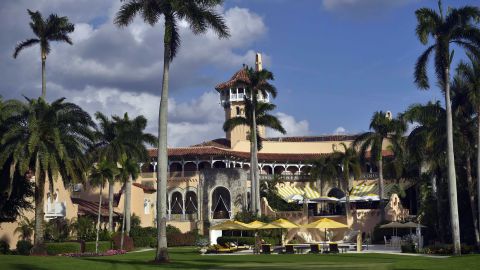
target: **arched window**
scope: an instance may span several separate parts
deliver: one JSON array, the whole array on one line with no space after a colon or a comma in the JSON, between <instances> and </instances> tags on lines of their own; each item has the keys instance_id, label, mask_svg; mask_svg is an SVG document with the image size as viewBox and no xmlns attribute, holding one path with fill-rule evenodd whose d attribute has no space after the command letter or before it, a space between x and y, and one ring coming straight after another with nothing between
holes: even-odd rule
<instances>
[{"instance_id":1,"label":"arched window","mask_svg":"<svg viewBox=\"0 0 480 270\"><path fill-rule=\"evenodd\" d=\"M334 197L339 199L345 197L345 193L341 190L338 188L333 188L328 192L327 196L330 197Z\"/></svg>"},{"instance_id":2,"label":"arched window","mask_svg":"<svg viewBox=\"0 0 480 270\"><path fill-rule=\"evenodd\" d=\"M213 190L211 200L212 204L211 205L211 210L212 218L215 219L230 219L231 215L231 198L229 190L224 187L218 187Z\"/></svg>"},{"instance_id":3,"label":"arched window","mask_svg":"<svg viewBox=\"0 0 480 270\"><path fill-rule=\"evenodd\" d=\"M182 193L178 192L180 191L176 191L172 193L171 202L171 214L182 214L183 212L183 198Z\"/></svg>"},{"instance_id":4,"label":"arched window","mask_svg":"<svg viewBox=\"0 0 480 270\"><path fill-rule=\"evenodd\" d=\"M225 162L221 161L215 161L213 164L213 168L226 168L226 166Z\"/></svg>"},{"instance_id":5,"label":"arched window","mask_svg":"<svg viewBox=\"0 0 480 270\"><path fill-rule=\"evenodd\" d=\"M197 194L193 191L189 191L186 193L185 210L186 214L196 214L198 211L198 205Z\"/></svg>"}]
</instances>

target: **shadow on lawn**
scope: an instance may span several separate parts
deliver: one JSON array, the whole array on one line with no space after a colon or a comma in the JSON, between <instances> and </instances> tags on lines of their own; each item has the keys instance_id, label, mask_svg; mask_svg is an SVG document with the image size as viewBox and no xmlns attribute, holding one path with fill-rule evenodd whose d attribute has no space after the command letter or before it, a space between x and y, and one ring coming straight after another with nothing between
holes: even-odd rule
<instances>
[{"instance_id":1,"label":"shadow on lawn","mask_svg":"<svg viewBox=\"0 0 480 270\"><path fill-rule=\"evenodd\" d=\"M46 270L49 268L45 268L40 266L29 264L22 264L19 263L15 264L9 264L9 269L14 270Z\"/></svg>"}]
</instances>

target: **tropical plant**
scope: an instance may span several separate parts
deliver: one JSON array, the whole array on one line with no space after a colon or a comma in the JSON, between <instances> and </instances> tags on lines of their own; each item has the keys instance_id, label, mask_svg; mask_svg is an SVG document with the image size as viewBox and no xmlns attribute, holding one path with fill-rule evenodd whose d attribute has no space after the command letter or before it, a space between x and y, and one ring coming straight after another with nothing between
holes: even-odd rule
<instances>
[{"instance_id":1,"label":"tropical plant","mask_svg":"<svg viewBox=\"0 0 480 270\"><path fill-rule=\"evenodd\" d=\"M19 113L14 116L16 124L11 126L2 138L3 150L0 154L0 167L11 157L13 163L17 164L19 172L26 172L33 167L35 174L35 222L34 247L33 254L45 254L43 225L44 213L44 190L46 180L55 181L60 176L65 183L84 181L86 162L84 156L85 151L90 145L93 139L92 129L95 125L89 115L78 106L72 103L64 102L64 97L49 104L42 98L37 99L27 99L27 103L18 103Z\"/></svg>"},{"instance_id":2,"label":"tropical plant","mask_svg":"<svg viewBox=\"0 0 480 270\"><path fill-rule=\"evenodd\" d=\"M42 15L39 11L34 12L30 10L27 10L31 18L29 25L36 37L25 40L17 44L14 51L13 57L17 58L18 54L24 49L32 46L38 44L40 45L40 49L42 66L42 98L46 99L46 78L45 69L47 56L51 50L50 42L54 41L61 42L65 42L71 45L74 44L69 36L74 30L74 24L70 23L67 17L60 17L55 14L51 14L48 18L44 19Z\"/></svg>"},{"instance_id":3,"label":"tropical plant","mask_svg":"<svg viewBox=\"0 0 480 270\"><path fill-rule=\"evenodd\" d=\"M310 171L310 175L317 180L316 182L316 186L322 196L324 195L323 188L326 182L331 182L337 177L337 173L338 165L334 159L330 156L323 156L311 162L312 167Z\"/></svg>"},{"instance_id":4,"label":"tropical plant","mask_svg":"<svg viewBox=\"0 0 480 270\"><path fill-rule=\"evenodd\" d=\"M477 162L476 166L477 186L477 206L472 205L473 218L476 219L476 230L477 245L480 245L479 237L480 229L480 158L480 137L480 57L471 54L467 54L469 62L463 61L460 62L457 67L457 75L463 80L466 92L466 103L470 104L476 115L477 124L476 125L477 129L476 134L477 154L476 152ZM472 183L469 188L470 192L471 202L475 200L473 196L474 192ZM476 212L478 210L478 214L475 218Z\"/></svg>"},{"instance_id":5,"label":"tropical plant","mask_svg":"<svg viewBox=\"0 0 480 270\"><path fill-rule=\"evenodd\" d=\"M333 157L338 165L340 166L343 183L343 189L345 190L346 198L346 210L347 222L350 218L350 194L352 190L353 180L354 178L358 178L361 172L361 165L360 161L359 156L356 150L353 146L349 147L343 142L339 145L344 149L338 150L334 147L333 150Z\"/></svg>"},{"instance_id":6,"label":"tropical plant","mask_svg":"<svg viewBox=\"0 0 480 270\"><path fill-rule=\"evenodd\" d=\"M269 111L276 107L269 108L268 105L256 105L264 103L258 100L259 97L268 97L269 95L275 98L277 94L276 88L268 82L274 79L273 73L265 69L261 70L257 70L250 67L245 67L244 70L246 77L237 81L233 88L244 88L246 93L245 98L245 106L246 116L243 118L251 121L242 120L237 117L230 122L227 120L224 130L228 130L239 124L248 125L250 129L249 137L250 141L250 176L252 188L251 196L252 198L251 208L254 213L261 216L260 201L260 188L258 162L258 153L259 145L257 128L262 124L257 122L257 106L265 106L264 110ZM273 122L270 116L267 122L271 122L276 129L284 133L284 128L273 120Z\"/></svg>"},{"instance_id":7,"label":"tropical plant","mask_svg":"<svg viewBox=\"0 0 480 270\"><path fill-rule=\"evenodd\" d=\"M453 239L455 254L460 255L461 251L457 195L456 178L453 139L453 129L450 84L450 67L455 53L449 49L451 45L455 45L473 54L480 55L478 44L480 44L480 30L475 26L475 22L480 18L480 10L478 7L468 6L457 8L449 8L447 14L444 14L441 1L438 1L439 13L429 8L421 8L416 11L416 15L418 23L416 29L417 36L422 44L427 45L431 37L433 43L421 55L418 59L415 68L415 82L420 89L429 89L429 82L427 72L427 64L431 54L435 55L434 59L435 73L438 83L445 96L446 114L448 177L452 234Z\"/></svg>"},{"instance_id":8,"label":"tropical plant","mask_svg":"<svg viewBox=\"0 0 480 270\"><path fill-rule=\"evenodd\" d=\"M94 165L91 171L89 176L91 185L99 187L99 196L98 209L97 222L96 243L96 247L95 252L98 253L98 249L99 235L101 227L101 214L102 204L103 188L106 183L109 179L113 179L118 173L117 166L113 163L109 161L104 159Z\"/></svg>"},{"instance_id":9,"label":"tropical plant","mask_svg":"<svg viewBox=\"0 0 480 270\"><path fill-rule=\"evenodd\" d=\"M157 203L158 201L157 212L158 241L155 262L168 262L169 258L167 249L166 228L166 203L167 199L166 190L168 159L167 150L168 95L169 75L170 64L176 55L180 45L180 35L178 29L178 24L179 20L184 20L188 22L190 27L194 34L204 33L210 28L214 30L220 38L229 36L228 29L223 18L215 11L215 7L223 2L222 0L190 0L186 1L180 0L125 0L117 14L115 20L115 24L119 26L124 27L132 23L135 16L139 14L145 22L153 26L163 17L164 21L164 59L162 88L159 111L158 127L159 131L158 144L158 160L159 168L157 172Z\"/></svg>"},{"instance_id":10,"label":"tropical plant","mask_svg":"<svg viewBox=\"0 0 480 270\"><path fill-rule=\"evenodd\" d=\"M382 222L385 218L385 214L383 209L384 205L383 201L385 198L384 189L383 168L384 170L383 159L384 142L393 142L394 136L402 136L406 129L405 123L397 119L392 119L390 112L377 111L373 115L370 125L370 129L371 131L360 134L354 141L353 145L356 149L358 146L362 161L367 155L368 150L372 160L377 164L379 177L378 178L379 193L378 195L380 199L379 208Z\"/></svg>"},{"instance_id":11,"label":"tropical plant","mask_svg":"<svg viewBox=\"0 0 480 270\"><path fill-rule=\"evenodd\" d=\"M30 241L32 236L33 236L33 232L35 227L35 221L34 219L30 219L26 217L25 217L18 223L18 227L14 230L15 235L16 234L18 233L21 239Z\"/></svg>"}]
</instances>

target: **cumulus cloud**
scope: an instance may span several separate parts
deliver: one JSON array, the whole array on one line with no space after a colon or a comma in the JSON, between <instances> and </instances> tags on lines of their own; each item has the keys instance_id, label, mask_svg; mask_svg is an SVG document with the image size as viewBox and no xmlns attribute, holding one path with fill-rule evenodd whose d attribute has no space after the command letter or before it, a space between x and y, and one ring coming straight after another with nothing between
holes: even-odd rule
<instances>
[{"instance_id":1,"label":"cumulus cloud","mask_svg":"<svg viewBox=\"0 0 480 270\"><path fill-rule=\"evenodd\" d=\"M62 97L79 104L89 112L101 111L108 115L114 114L121 115L126 111L132 116L143 114L149 121L148 131L157 134L158 108L163 66L163 27L161 23L152 27L146 24L138 17L129 27L119 28L113 24L113 19L121 4L119 0L1 0L0 5L0 30L2 37L0 44L0 95L4 98L21 98L22 94L31 97L39 96L41 91L40 56L38 47L30 48L23 51L16 60L11 57L15 43L34 36L28 25L30 19L25 9L39 10L44 16L53 13L69 17L76 27L72 37L74 45L52 43L52 51L47 60L47 100ZM252 66L256 49L252 47L256 40L263 38L269 32L263 18L246 8L234 7L227 9L219 6L218 11L222 13L230 30L231 38L219 40L213 31L197 36L192 33L185 21L179 24L182 44L178 54L171 66L170 81L170 92L174 98L169 99L169 146L184 146L223 136L222 126L224 114L217 95L214 91L204 92L227 78L220 70L236 71L244 62ZM188 99L181 92L192 91ZM264 55L264 61L268 66L269 60L268 55ZM182 98L175 98L176 92Z\"/></svg>"},{"instance_id":2,"label":"cumulus cloud","mask_svg":"<svg viewBox=\"0 0 480 270\"><path fill-rule=\"evenodd\" d=\"M341 127L337 127L334 131L333 133L336 135L342 135L347 134L347 130L343 127L339 126Z\"/></svg>"},{"instance_id":3,"label":"cumulus cloud","mask_svg":"<svg viewBox=\"0 0 480 270\"><path fill-rule=\"evenodd\" d=\"M344 13L354 14L360 16L369 15L373 13L378 13L387 9L390 9L398 7L414 2L422 0L323 0L322 3L324 9L331 12Z\"/></svg>"},{"instance_id":4,"label":"cumulus cloud","mask_svg":"<svg viewBox=\"0 0 480 270\"><path fill-rule=\"evenodd\" d=\"M270 137L297 136L302 136L309 135L310 133L308 120L302 120L298 121L292 116L282 112L277 112L276 115L279 119L287 132L285 135L282 134L276 131L272 130L271 129L267 130L267 136Z\"/></svg>"}]
</instances>

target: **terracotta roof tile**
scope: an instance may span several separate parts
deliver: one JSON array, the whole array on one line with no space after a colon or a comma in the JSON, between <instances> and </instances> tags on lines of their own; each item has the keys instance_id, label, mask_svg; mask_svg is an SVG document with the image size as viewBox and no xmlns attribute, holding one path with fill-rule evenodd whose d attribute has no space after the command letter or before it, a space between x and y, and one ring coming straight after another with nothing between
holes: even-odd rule
<instances>
[{"instance_id":1,"label":"terracotta roof tile","mask_svg":"<svg viewBox=\"0 0 480 270\"><path fill-rule=\"evenodd\" d=\"M248 83L249 81L248 74L245 67L235 73L229 81L218 84L215 88L218 92L219 91L232 88L235 84L242 82L244 82Z\"/></svg>"},{"instance_id":2,"label":"terracotta roof tile","mask_svg":"<svg viewBox=\"0 0 480 270\"><path fill-rule=\"evenodd\" d=\"M139 188L142 188L144 192L148 192L146 193L152 192L156 192L156 189L154 187L143 185L139 183L133 183L132 185Z\"/></svg>"},{"instance_id":3,"label":"terracotta roof tile","mask_svg":"<svg viewBox=\"0 0 480 270\"><path fill-rule=\"evenodd\" d=\"M71 198L72 202L73 203L78 205L78 212L80 215L84 215L95 216L98 214L98 202L87 201L79 198ZM101 211L101 216L105 218L109 216L108 209L108 205L104 204L102 204ZM114 212L114 216L119 217L121 216L121 214L115 211Z\"/></svg>"}]
</instances>

